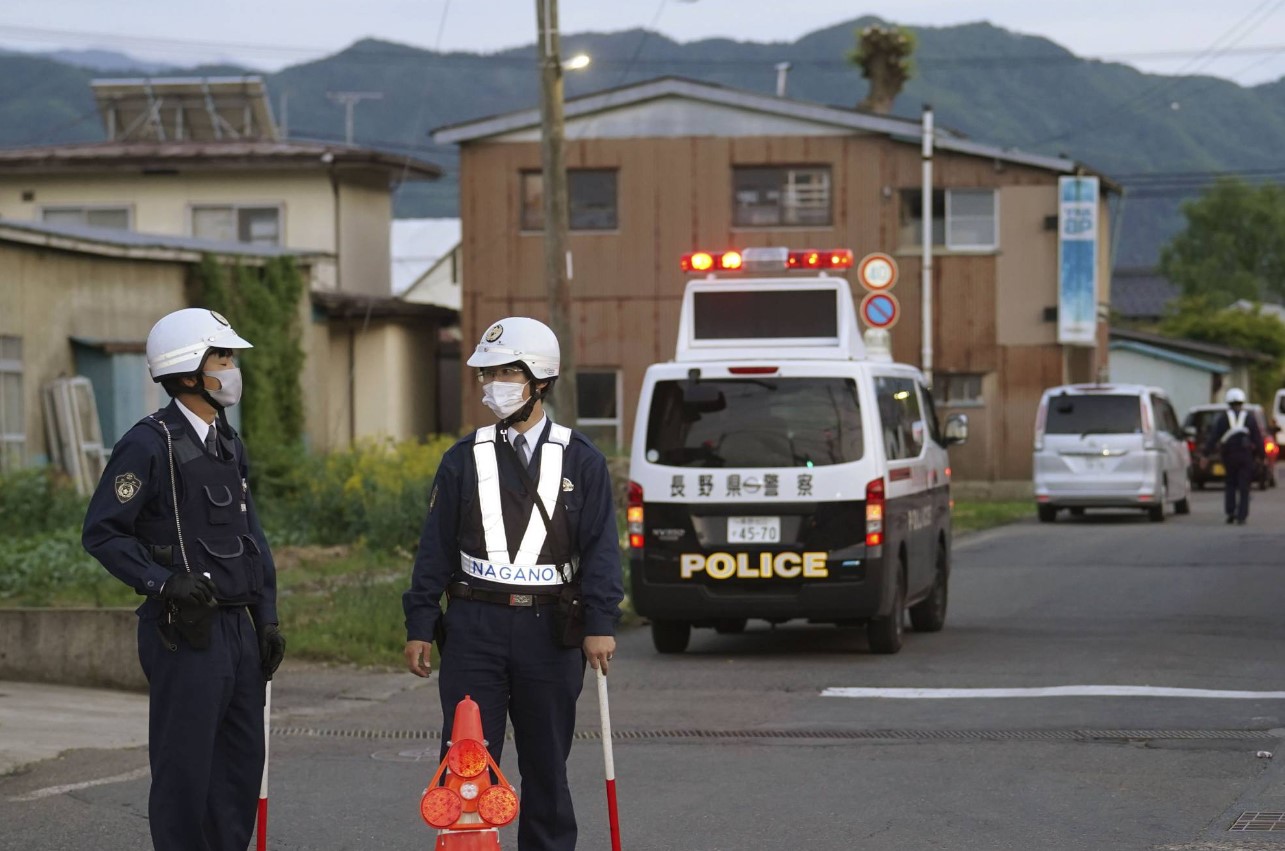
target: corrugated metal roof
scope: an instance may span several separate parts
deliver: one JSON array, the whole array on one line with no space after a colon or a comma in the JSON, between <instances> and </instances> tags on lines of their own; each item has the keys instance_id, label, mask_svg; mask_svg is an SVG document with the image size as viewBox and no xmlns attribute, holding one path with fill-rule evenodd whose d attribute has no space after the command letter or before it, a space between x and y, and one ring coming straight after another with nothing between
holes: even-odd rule
<instances>
[{"instance_id":1,"label":"corrugated metal roof","mask_svg":"<svg viewBox=\"0 0 1285 851\"><path fill-rule=\"evenodd\" d=\"M1109 344L1109 350L1114 351L1120 350L1128 351L1219 375L1227 375L1232 370L1228 366L1196 358L1156 346L1130 341L1114 341Z\"/></svg>"},{"instance_id":2,"label":"corrugated metal roof","mask_svg":"<svg viewBox=\"0 0 1285 851\"><path fill-rule=\"evenodd\" d=\"M71 250L129 256L137 252L161 251L189 255L172 258L182 260L198 259L203 254L269 259L280 257L316 258L331 256L323 252L275 246L220 242L193 237L155 234L119 229L0 219L0 240L44 245Z\"/></svg>"},{"instance_id":3,"label":"corrugated metal roof","mask_svg":"<svg viewBox=\"0 0 1285 851\"><path fill-rule=\"evenodd\" d=\"M1170 303L1180 295L1180 289L1156 269L1121 269L1113 272L1111 286L1111 309L1124 319L1158 319L1164 315Z\"/></svg>"},{"instance_id":4,"label":"corrugated metal roof","mask_svg":"<svg viewBox=\"0 0 1285 851\"><path fill-rule=\"evenodd\" d=\"M878 133L917 144L922 140L921 124L917 121L783 98L680 77L665 77L566 100L564 111L567 120L667 97L685 98L865 132ZM940 129L933 135L936 148L1064 173L1075 171L1083 167L1074 160L996 147L967 140L947 130ZM539 109L529 109L438 128L433 134L434 141L444 144L465 143L538 126L541 122Z\"/></svg>"},{"instance_id":5,"label":"corrugated metal roof","mask_svg":"<svg viewBox=\"0 0 1285 851\"><path fill-rule=\"evenodd\" d=\"M362 147L304 141L234 140L230 141L122 142L103 142L9 148L0 148L0 167L9 173L40 173L132 168L159 174L180 167L215 169L241 168L260 169L285 167L322 169L337 166L374 168L386 171L395 179L436 179L443 173L439 167L424 160Z\"/></svg>"}]
</instances>

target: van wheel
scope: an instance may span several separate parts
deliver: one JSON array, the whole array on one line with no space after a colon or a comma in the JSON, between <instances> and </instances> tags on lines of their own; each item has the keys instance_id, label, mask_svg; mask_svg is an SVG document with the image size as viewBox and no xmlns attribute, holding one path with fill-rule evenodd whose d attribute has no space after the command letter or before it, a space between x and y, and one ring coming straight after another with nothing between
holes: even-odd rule
<instances>
[{"instance_id":1,"label":"van wheel","mask_svg":"<svg viewBox=\"0 0 1285 851\"><path fill-rule=\"evenodd\" d=\"M715 625L715 632L719 634L738 634L743 633L747 625L747 618L724 618L717 621Z\"/></svg>"},{"instance_id":2,"label":"van wheel","mask_svg":"<svg viewBox=\"0 0 1285 851\"><path fill-rule=\"evenodd\" d=\"M1037 512L1039 521L1043 523L1050 523L1054 522L1056 518L1057 510L1054 506L1041 504L1037 506Z\"/></svg>"},{"instance_id":3,"label":"van wheel","mask_svg":"<svg viewBox=\"0 0 1285 851\"><path fill-rule=\"evenodd\" d=\"M683 621L654 620L651 627L653 644L657 652L664 654L674 654L684 652L688 647L691 631L691 624Z\"/></svg>"},{"instance_id":4,"label":"van wheel","mask_svg":"<svg viewBox=\"0 0 1285 851\"><path fill-rule=\"evenodd\" d=\"M912 627L917 632L937 632L943 629L945 623L948 600L949 558L943 544L939 541L934 584L929 596L909 609Z\"/></svg>"},{"instance_id":5,"label":"van wheel","mask_svg":"<svg viewBox=\"0 0 1285 851\"><path fill-rule=\"evenodd\" d=\"M1163 500L1161 503L1147 509L1148 519L1152 522L1163 522L1165 519Z\"/></svg>"},{"instance_id":6,"label":"van wheel","mask_svg":"<svg viewBox=\"0 0 1285 851\"><path fill-rule=\"evenodd\" d=\"M871 652L878 654L895 654L902 648L904 631L905 603L905 574L904 565L898 570L892 608L888 615L871 618L867 623L867 637Z\"/></svg>"}]
</instances>

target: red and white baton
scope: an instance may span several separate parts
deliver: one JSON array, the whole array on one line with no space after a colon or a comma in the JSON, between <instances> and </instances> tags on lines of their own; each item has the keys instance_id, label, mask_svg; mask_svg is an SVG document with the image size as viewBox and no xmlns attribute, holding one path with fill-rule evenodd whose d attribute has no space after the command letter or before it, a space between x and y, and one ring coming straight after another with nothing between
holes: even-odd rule
<instances>
[{"instance_id":1,"label":"red and white baton","mask_svg":"<svg viewBox=\"0 0 1285 851\"><path fill-rule=\"evenodd\" d=\"M605 770L607 799L612 851L621 851L621 847L612 744L606 675L600 666L597 670L597 681Z\"/></svg>"},{"instance_id":2,"label":"red and white baton","mask_svg":"<svg viewBox=\"0 0 1285 851\"><path fill-rule=\"evenodd\" d=\"M264 763L262 775L257 817L257 851L267 851L268 775L269 732L270 720L272 683L270 679L266 684L265 695L265 703L263 716L264 732Z\"/></svg>"}]
</instances>

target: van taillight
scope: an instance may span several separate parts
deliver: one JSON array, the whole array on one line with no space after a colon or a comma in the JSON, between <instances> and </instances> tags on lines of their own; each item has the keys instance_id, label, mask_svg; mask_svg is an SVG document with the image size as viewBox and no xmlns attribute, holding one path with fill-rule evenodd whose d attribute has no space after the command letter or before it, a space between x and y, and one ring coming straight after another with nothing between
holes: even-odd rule
<instances>
[{"instance_id":1,"label":"van taillight","mask_svg":"<svg viewBox=\"0 0 1285 851\"><path fill-rule=\"evenodd\" d=\"M881 546L884 538L883 525L885 502L885 487L883 477L869 482L866 488L866 537L865 542L867 547Z\"/></svg>"},{"instance_id":2,"label":"van taillight","mask_svg":"<svg viewBox=\"0 0 1285 851\"><path fill-rule=\"evenodd\" d=\"M1042 401L1037 411L1035 429L1034 446L1036 451L1043 450L1048 405L1047 401Z\"/></svg>"},{"instance_id":3,"label":"van taillight","mask_svg":"<svg viewBox=\"0 0 1285 851\"><path fill-rule=\"evenodd\" d=\"M644 544L644 526L643 489L641 485L633 481L629 481L628 488L627 529L630 549L641 549Z\"/></svg>"}]
</instances>

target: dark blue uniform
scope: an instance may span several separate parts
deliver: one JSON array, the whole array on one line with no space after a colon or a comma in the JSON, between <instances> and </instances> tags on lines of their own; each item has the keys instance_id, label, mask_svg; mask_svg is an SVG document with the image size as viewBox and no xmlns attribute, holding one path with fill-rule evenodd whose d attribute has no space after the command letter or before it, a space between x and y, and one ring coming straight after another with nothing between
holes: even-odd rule
<instances>
[{"instance_id":1,"label":"dark blue uniform","mask_svg":"<svg viewBox=\"0 0 1285 851\"><path fill-rule=\"evenodd\" d=\"M551 586L508 584L463 572L460 553L486 558L473 434L448 449L437 474L408 592L404 596L408 640L433 641L443 592L461 582L488 594L488 600L466 599L453 593L445 617L446 644L440 669L440 693L444 717L443 742L450 736L456 704L467 694L479 703L488 746L497 763L501 757L507 716L512 719L522 781L518 844L520 851L570 851L575 848L577 829L565 770L574 732L576 702L582 688L585 660L580 648L563 648L555 637ZM563 454L561 486L539 562L547 565L568 558L579 562L587 635L614 635L623 585L611 482L603 454L581 433L573 431ZM514 463L498 458L499 486L507 541L514 556L535 508ZM529 466L532 478L539 482L541 459L552 430L547 424ZM533 605L508 605L502 600L520 592L536 599ZM501 435L493 451L508 452Z\"/></svg>"},{"instance_id":2,"label":"dark blue uniform","mask_svg":"<svg viewBox=\"0 0 1285 851\"><path fill-rule=\"evenodd\" d=\"M1223 439L1231 428L1231 411L1225 412L1218 417L1207 442L1207 455L1212 456L1219 452L1225 469L1224 479L1225 511L1228 522L1244 523L1248 515L1251 484L1256 459L1264 453L1264 440L1255 417L1251 412L1243 409L1245 429Z\"/></svg>"},{"instance_id":3,"label":"dark blue uniform","mask_svg":"<svg viewBox=\"0 0 1285 851\"><path fill-rule=\"evenodd\" d=\"M245 851L252 834L264 757L263 722L265 687L255 626L277 623L274 565L248 490L246 450L234 431L220 424L218 457L208 452L176 402L139 422L117 443L87 512L83 533L84 547L114 575L148 599L137 609L139 658L150 685L149 746L152 780L148 811L153 844L158 851ZM199 649L172 621L176 617L157 595L171 575L186 570L178 537L165 429L172 440L183 548L192 572L210 574L220 604L207 621L209 646Z\"/></svg>"}]
</instances>

